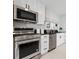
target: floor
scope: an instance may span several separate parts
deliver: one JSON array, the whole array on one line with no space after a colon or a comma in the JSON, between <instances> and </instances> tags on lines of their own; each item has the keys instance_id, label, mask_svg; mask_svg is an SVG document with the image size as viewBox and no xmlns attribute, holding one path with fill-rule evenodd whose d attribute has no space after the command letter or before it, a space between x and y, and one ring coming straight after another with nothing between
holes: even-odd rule
<instances>
[{"instance_id":1,"label":"floor","mask_svg":"<svg viewBox=\"0 0 79 59\"><path fill-rule=\"evenodd\" d=\"M54 50L50 52L49 52L41 57L41 59L66 59L66 44L64 44L60 46Z\"/></svg>"}]
</instances>

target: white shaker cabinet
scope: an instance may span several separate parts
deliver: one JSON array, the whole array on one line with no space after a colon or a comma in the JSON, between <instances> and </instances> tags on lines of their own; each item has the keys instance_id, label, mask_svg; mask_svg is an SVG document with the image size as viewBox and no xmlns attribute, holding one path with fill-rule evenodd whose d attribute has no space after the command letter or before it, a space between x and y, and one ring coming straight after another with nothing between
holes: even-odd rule
<instances>
[{"instance_id":1,"label":"white shaker cabinet","mask_svg":"<svg viewBox=\"0 0 79 59\"><path fill-rule=\"evenodd\" d=\"M45 18L45 5L38 0L32 0L34 1L30 1L30 4L29 2L31 9L32 10L38 12L38 17L37 24L44 24Z\"/></svg>"},{"instance_id":2,"label":"white shaker cabinet","mask_svg":"<svg viewBox=\"0 0 79 59\"><path fill-rule=\"evenodd\" d=\"M41 35L41 53L42 55L48 52L49 48L49 35Z\"/></svg>"},{"instance_id":3,"label":"white shaker cabinet","mask_svg":"<svg viewBox=\"0 0 79 59\"><path fill-rule=\"evenodd\" d=\"M57 33L56 36L57 36L56 41L57 39L57 45L56 43L57 47L63 44L64 42L65 44L65 38L66 40L65 35L65 33Z\"/></svg>"},{"instance_id":4,"label":"white shaker cabinet","mask_svg":"<svg viewBox=\"0 0 79 59\"><path fill-rule=\"evenodd\" d=\"M38 12L38 17L37 24L44 24L45 18L45 5L38 0L35 0L31 1L29 0L30 7L31 10Z\"/></svg>"},{"instance_id":5,"label":"white shaker cabinet","mask_svg":"<svg viewBox=\"0 0 79 59\"><path fill-rule=\"evenodd\" d=\"M38 24L44 24L45 18L45 8L44 4L38 2L37 6L38 12Z\"/></svg>"}]
</instances>

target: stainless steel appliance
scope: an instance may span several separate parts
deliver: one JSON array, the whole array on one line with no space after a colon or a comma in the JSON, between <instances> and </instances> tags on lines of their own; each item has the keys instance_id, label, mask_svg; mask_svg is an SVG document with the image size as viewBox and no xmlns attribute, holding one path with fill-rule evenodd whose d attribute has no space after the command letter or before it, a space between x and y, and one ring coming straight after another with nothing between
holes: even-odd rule
<instances>
[{"instance_id":1,"label":"stainless steel appliance","mask_svg":"<svg viewBox=\"0 0 79 59\"><path fill-rule=\"evenodd\" d=\"M34 28L14 28L14 33L19 34L34 34L34 30L35 32Z\"/></svg>"},{"instance_id":2,"label":"stainless steel appliance","mask_svg":"<svg viewBox=\"0 0 79 59\"><path fill-rule=\"evenodd\" d=\"M33 58L39 59L41 54L39 53L41 53L40 48L41 50L40 45L41 47L40 43L41 37L40 39L40 34L35 33L35 29L33 28L20 28L16 27L18 28L14 28L14 42L15 46L14 44L15 48L14 46L15 50L15 59L35 59Z\"/></svg>"},{"instance_id":3,"label":"stainless steel appliance","mask_svg":"<svg viewBox=\"0 0 79 59\"><path fill-rule=\"evenodd\" d=\"M56 40L57 42L56 38L56 34L50 34L49 37L49 51L50 51L56 48Z\"/></svg>"},{"instance_id":4,"label":"stainless steel appliance","mask_svg":"<svg viewBox=\"0 0 79 59\"><path fill-rule=\"evenodd\" d=\"M26 9L22 7L17 5L14 5L13 8L13 19L16 20L22 20L23 21L32 22L36 23L38 18L38 13L34 11L30 10L26 11L28 10L24 10Z\"/></svg>"},{"instance_id":5,"label":"stainless steel appliance","mask_svg":"<svg viewBox=\"0 0 79 59\"><path fill-rule=\"evenodd\" d=\"M14 33L19 34L40 34L40 29L28 28L14 28Z\"/></svg>"},{"instance_id":6,"label":"stainless steel appliance","mask_svg":"<svg viewBox=\"0 0 79 59\"><path fill-rule=\"evenodd\" d=\"M15 44L14 42L15 46L15 59L30 59L35 56L39 54L40 54L40 35L36 35L32 34L34 35L29 34L31 35L22 35L16 36L15 34L14 38ZM37 59L38 59L38 58L37 57Z\"/></svg>"},{"instance_id":7,"label":"stainless steel appliance","mask_svg":"<svg viewBox=\"0 0 79 59\"><path fill-rule=\"evenodd\" d=\"M55 30L44 30L44 34L49 34L49 51L50 51L56 48L56 33L59 31Z\"/></svg>"}]
</instances>

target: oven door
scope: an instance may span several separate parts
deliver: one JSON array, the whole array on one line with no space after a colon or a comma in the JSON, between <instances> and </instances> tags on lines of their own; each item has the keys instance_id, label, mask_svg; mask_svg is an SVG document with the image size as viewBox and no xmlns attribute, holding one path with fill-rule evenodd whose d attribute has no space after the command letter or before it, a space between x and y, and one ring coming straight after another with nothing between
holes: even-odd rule
<instances>
[{"instance_id":1,"label":"oven door","mask_svg":"<svg viewBox=\"0 0 79 59\"><path fill-rule=\"evenodd\" d=\"M15 42L15 59L29 59L36 55L40 53L40 41L37 37L37 39L32 39L28 40L20 41Z\"/></svg>"}]
</instances>

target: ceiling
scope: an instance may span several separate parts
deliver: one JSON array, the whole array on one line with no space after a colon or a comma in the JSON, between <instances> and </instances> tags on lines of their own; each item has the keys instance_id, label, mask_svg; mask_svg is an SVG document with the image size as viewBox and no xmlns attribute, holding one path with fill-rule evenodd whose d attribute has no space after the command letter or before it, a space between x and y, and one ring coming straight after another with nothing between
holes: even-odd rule
<instances>
[{"instance_id":1,"label":"ceiling","mask_svg":"<svg viewBox=\"0 0 79 59\"><path fill-rule=\"evenodd\" d=\"M67 14L66 13L66 0L39 0L46 5L46 8L50 9L52 11L56 14L60 16L63 15Z\"/></svg>"}]
</instances>

